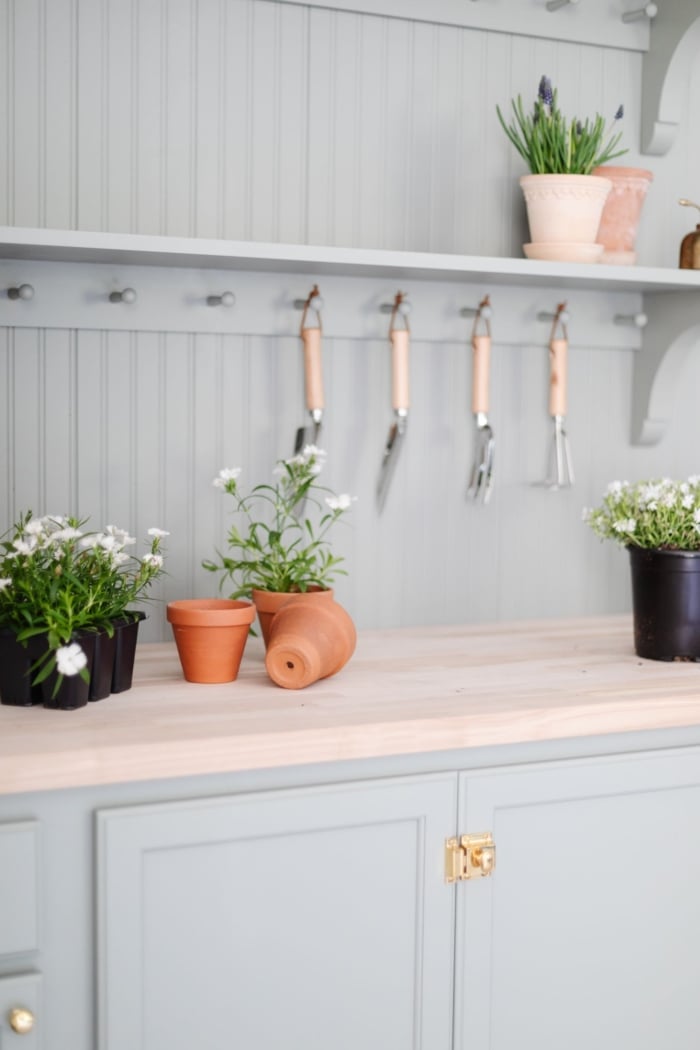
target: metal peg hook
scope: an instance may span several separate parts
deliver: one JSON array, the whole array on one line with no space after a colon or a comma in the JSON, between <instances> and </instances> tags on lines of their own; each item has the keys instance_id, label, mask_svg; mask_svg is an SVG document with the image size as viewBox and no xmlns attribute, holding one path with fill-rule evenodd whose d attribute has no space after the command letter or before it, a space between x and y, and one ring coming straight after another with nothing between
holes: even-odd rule
<instances>
[{"instance_id":1,"label":"metal peg hook","mask_svg":"<svg viewBox=\"0 0 700 1050\"><path fill-rule=\"evenodd\" d=\"M391 304L385 303L381 304L380 309L381 313L390 314L396 312L406 317L411 313L412 305L408 299L404 294L399 292L396 297L395 302Z\"/></svg>"},{"instance_id":2,"label":"metal peg hook","mask_svg":"<svg viewBox=\"0 0 700 1050\"><path fill-rule=\"evenodd\" d=\"M697 204L689 200L684 198L680 198L678 203L683 206L693 207L700 210L700 205Z\"/></svg>"},{"instance_id":3,"label":"metal peg hook","mask_svg":"<svg viewBox=\"0 0 700 1050\"><path fill-rule=\"evenodd\" d=\"M614 323L618 325L631 326L637 327L639 329L643 329L648 324L648 317L644 312L639 312L632 315L626 315L616 314L614 317Z\"/></svg>"},{"instance_id":4,"label":"metal peg hook","mask_svg":"<svg viewBox=\"0 0 700 1050\"><path fill-rule=\"evenodd\" d=\"M12 287L7 290L7 295L10 300L19 300L28 301L32 299L35 293L32 285L25 283L16 287Z\"/></svg>"},{"instance_id":5,"label":"metal peg hook","mask_svg":"<svg viewBox=\"0 0 700 1050\"><path fill-rule=\"evenodd\" d=\"M109 294L109 301L112 303L120 303L133 304L137 299L137 292L132 288L126 288L121 291L115 291Z\"/></svg>"},{"instance_id":6,"label":"metal peg hook","mask_svg":"<svg viewBox=\"0 0 700 1050\"><path fill-rule=\"evenodd\" d=\"M579 0L547 0L546 7L548 11L555 11L565 6L578 4Z\"/></svg>"},{"instance_id":7,"label":"metal peg hook","mask_svg":"<svg viewBox=\"0 0 700 1050\"><path fill-rule=\"evenodd\" d=\"M226 291L219 295L211 295L207 296L206 302L208 306L217 306L232 307L235 303L235 295L230 291Z\"/></svg>"},{"instance_id":8,"label":"metal peg hook","mask_svg":"<svg viewBox=\"0 0 700 1050\"><path fill-rule=\"evenodd\" d=\"M563 339L568 339L566 327L570 318L566 301L558 304L556 312L552 313L546 312L541 312L536 315L539 321L552 321L552 327L550 339L555 340L557 328L561 327Z\"/></svg>"},{"instance_id":9,"label":"metal peg hook","mask_svg":"<svg viewBox=\"0 0 700 1050\"><path fill-rule=\"evenodd\" d=\"M489 296L485 296L478 307L465 307L460 310L460 316L467 317L480 317L488 321L492 315L492 309Z\"/></svg>"},{"instance_id":10,"label":"metal peg hook","mask_svg":"<svg viewBox=\"0 0 700 1050\"><path fill-rule=\"evenodd\" d=\"M570 319L570 314L566 307L566 302L558 305L556 312L550 312L542 311L537 313L537 320L543 322L554 321L558 321L566 325Z\"/></svg>"},{"instance_id":11,"label":"metal peg hook","mask_svg":"<svg viewBox=\"0 0 700 1050\"><path fill-rule=\"evenodd\" d=\"M623 23L629 23L646 18L650 20L654 19L658 13L658 7L654 2L648 2L644 7L624 13L622 16Z\"/></svg>"},{"instance_id":12,"label":"metal peg hook","mask_svg":"<svg viewBox=\"0 0 700 1050\"><path fill-rule=\"evenodd\" d=\"M313 309L317 314L323 308L324 304L319 292L318 286L314 285L309 295L306 299L295 299L293 305L296 310Z\"/></svg>"}]
</instances>

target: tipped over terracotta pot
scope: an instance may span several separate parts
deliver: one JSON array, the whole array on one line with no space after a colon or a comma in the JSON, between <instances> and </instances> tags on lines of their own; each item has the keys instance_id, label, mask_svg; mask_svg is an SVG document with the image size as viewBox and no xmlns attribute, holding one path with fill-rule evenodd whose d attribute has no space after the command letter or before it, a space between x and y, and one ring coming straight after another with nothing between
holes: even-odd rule
<instances>
[{"instance_id":1,"label":"tipped over terracotta pot","mask_svg":"<svg viewBox=\"0 0 700 1050\"><path fill-rule=\"evenodd\" d=\"M320 602L289 602L282 606L272 621L265 661L266 670L273 681L283 688L298 689L335 674L343 668L353 654L356 643L356 630L350 615L336 602L332 600Z\"/></svg>"},{"instance_id":2,"label":"tipped over terracotta pot","mask_svg":"<svg viewBox=\"0 0 700 1050\"><path fill-rule=\"evenodd\" d=\"M227 599L184 599L168 603L166 613L172 629L185 679L190 682L213 684L234 681L237 677L250 626L255 617L255 608L250 602Z\"/></svg>"}]
</instances>

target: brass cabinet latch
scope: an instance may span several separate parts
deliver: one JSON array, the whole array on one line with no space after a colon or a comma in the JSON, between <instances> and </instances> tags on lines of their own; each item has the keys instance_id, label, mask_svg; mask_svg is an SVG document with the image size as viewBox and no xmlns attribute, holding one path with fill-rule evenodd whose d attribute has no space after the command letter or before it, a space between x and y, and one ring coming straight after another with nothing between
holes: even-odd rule
<instances>
[{"instance_id":1,"label":"brass cabinet latch","mask_svg":"<svg viewBox=\"0 0 700 1050\"><path fill-rule=\"evenodd\" d=\"M496 859L496 850L492 834L486 832L447 839L445 845L445 880L449 883L488 876L494 871Z\"/></svg>"}]
</instances>

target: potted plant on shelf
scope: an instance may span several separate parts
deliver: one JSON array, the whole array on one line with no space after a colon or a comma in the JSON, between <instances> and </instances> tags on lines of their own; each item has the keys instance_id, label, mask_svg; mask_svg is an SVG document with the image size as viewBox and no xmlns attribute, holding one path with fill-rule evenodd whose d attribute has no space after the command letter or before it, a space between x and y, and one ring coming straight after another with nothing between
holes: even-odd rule
<instances>
[{"instance_id":1,"label":"potted plant on shelf","mask_svg":"<svg viewBox=\"0 0 700 1050\"><path fill-rule=\"evenodd\" d=\"M520 179L526 203L531 239L522 249L529 258L552 260L598 262L604 249L596 243L603 208L613 183L592 171L627 151L619 148L621 132L608 133L604 119L598 113L593 120L566 119L559 108L557 93L548 77L542 75L533 111L526 114L521 96L511 102L514 116L508 125L498 105L497 114L503 130L528 165L530 173ZM615 123L622 118L624 112L622 104L614 115Z\"/></svg>"},{"instance_id":2,"label":"potted plant on shelf","mask_svg":"<svg viewBox=\"0 0 700 1050\"><path fill-rule=\"evenodd\" d=\"M144 614L131 607L144 598L151 584L163 571L162 539L169 534L159 529L149 529L149 549L140 559L124 549L136 542L126 531L111 525L101 532L84 531L88 519L58 516L33 517L30 512L23 514L0 541L0 698L5 704L25 705L42 702L48 707L75 708L130 686L138 623ZM124 653L118 652L120 639Z\"/></svg>"},{"instance_id":3,"label":"potted plant on shelf","mask_svg":"<svg viewBox=\"0 0 700 1050\"><path fill-rule=\"evenodd\" d=\"M274 483L256 485L248 495L241 495L238 484L240 468L222 469L214 480L213 485L235 498L234 511L240 520L231 526L227 537L228 553L217 552L217 560L205 560L202 565L209 571L221 573L220 590L229 582L233 584L232 599L250 598L255 604L264 640L267 646L273 617L283 604L292 598L296 601L333 601L332 583L337 575L346 573L340 566L343 559L332 554L328 537L329 531L351 505L354 499L347 494L337 495L317 483L325 458L325 452L310 444L301 452L290 459L277 461Z\"/></svg>"},{"instance_id":4,"label":"potted plant on shelf","mask_svg":"<svg viewBox=\"0 0 700 1050\"><path fill-rule=\"evenodd\" d=\"M700 476L691 476L685 481L674 481L667 478L630 484L626 481L611 481L599 508L584 510L584 519L598 536L615 541L629 551L631 571L635 650L639 656L656 660L700 660Z\"/></svg>"}]
</instances>

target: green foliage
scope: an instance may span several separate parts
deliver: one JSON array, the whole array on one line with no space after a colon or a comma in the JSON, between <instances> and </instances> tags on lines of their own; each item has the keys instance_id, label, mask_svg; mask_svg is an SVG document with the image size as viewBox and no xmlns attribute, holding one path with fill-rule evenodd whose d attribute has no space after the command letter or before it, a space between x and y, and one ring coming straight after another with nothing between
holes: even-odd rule
<instances>
[{"instance_id":1,"label":"green foliage","mask_svg":"<svg viewBox=\"0 0 700 1050\"><path fill-rule=\"evenodd\" d=\"M161 540L168 534L158 529L149 529L150 550L141 558L128 554L124 547L136 542L126 531L110 525L100 533L83 532L86 521L70 517L52 517L34 518L29 511L0 539L0 626L12 629L22 643L39 634L48 637L47 656L40 661L35 681L41 681L56 667L61 668L61 654L76 632L85 629L103 629L113 633L113 621L123 616L134 603L143 599L150 585L162 572Z\"/></svg>"},{"instance_id":2,"label":"green foliage","mask_svg":"<svg viewBox=\"0 0 700 1050\"><path fill-rule=\"evenodd\" d=\"M523 158L532 174L590 174L593 169L625 153L626 149L617 149L622 136L621 132L610 134L606 142L606 123L598 113L593 120L566 119L559 109L556 89L552 89L549 78L542 77L532 113L525 113L521 95L511 102L514 117L508 125L498 105L496 109L500 124L511 142ZM615 122L622 118L624 109L620 105L614 118Z\"/></svg>"},{"instance_id":3,"label":"green foliage","mask_svg":"<svg viewBox=\"0 0 700 1050\"><path fill-rule=\"evenodd\" d=\"M259 484L246 497L240 494L237 482L239 468L223 469L213 484L233 496L240 523L231 525L227 539L228 553L217 552L217 560L205 560L202 564L208 571L221 573L220 590L230 581L233 586L232 598L249 598L253 589L257 589L287 593L307 590L312 587L328 588L338 574L347 574L339 567L343 559L331 554L327 533L353 501L349 495L336 496L316 482L325 454L311 444L291 460L279 460L275 473L278 480L273 484Z\"/></svg>"},{"instance_id":4,"label":"green foliage","mask_svg":"<svg viewBox=\"0 0 700 1050\"><path fill-rule=\"evenodd\" d=\"M692 476L686 481L678 482L666 478L632 484L626 481L613 481L608 487L600 507L584 511L584 519L598 536L604 539L610 539L622 545L651 549L692 551L700 549L700 476Z\"/></svg>"}]
</instances>

